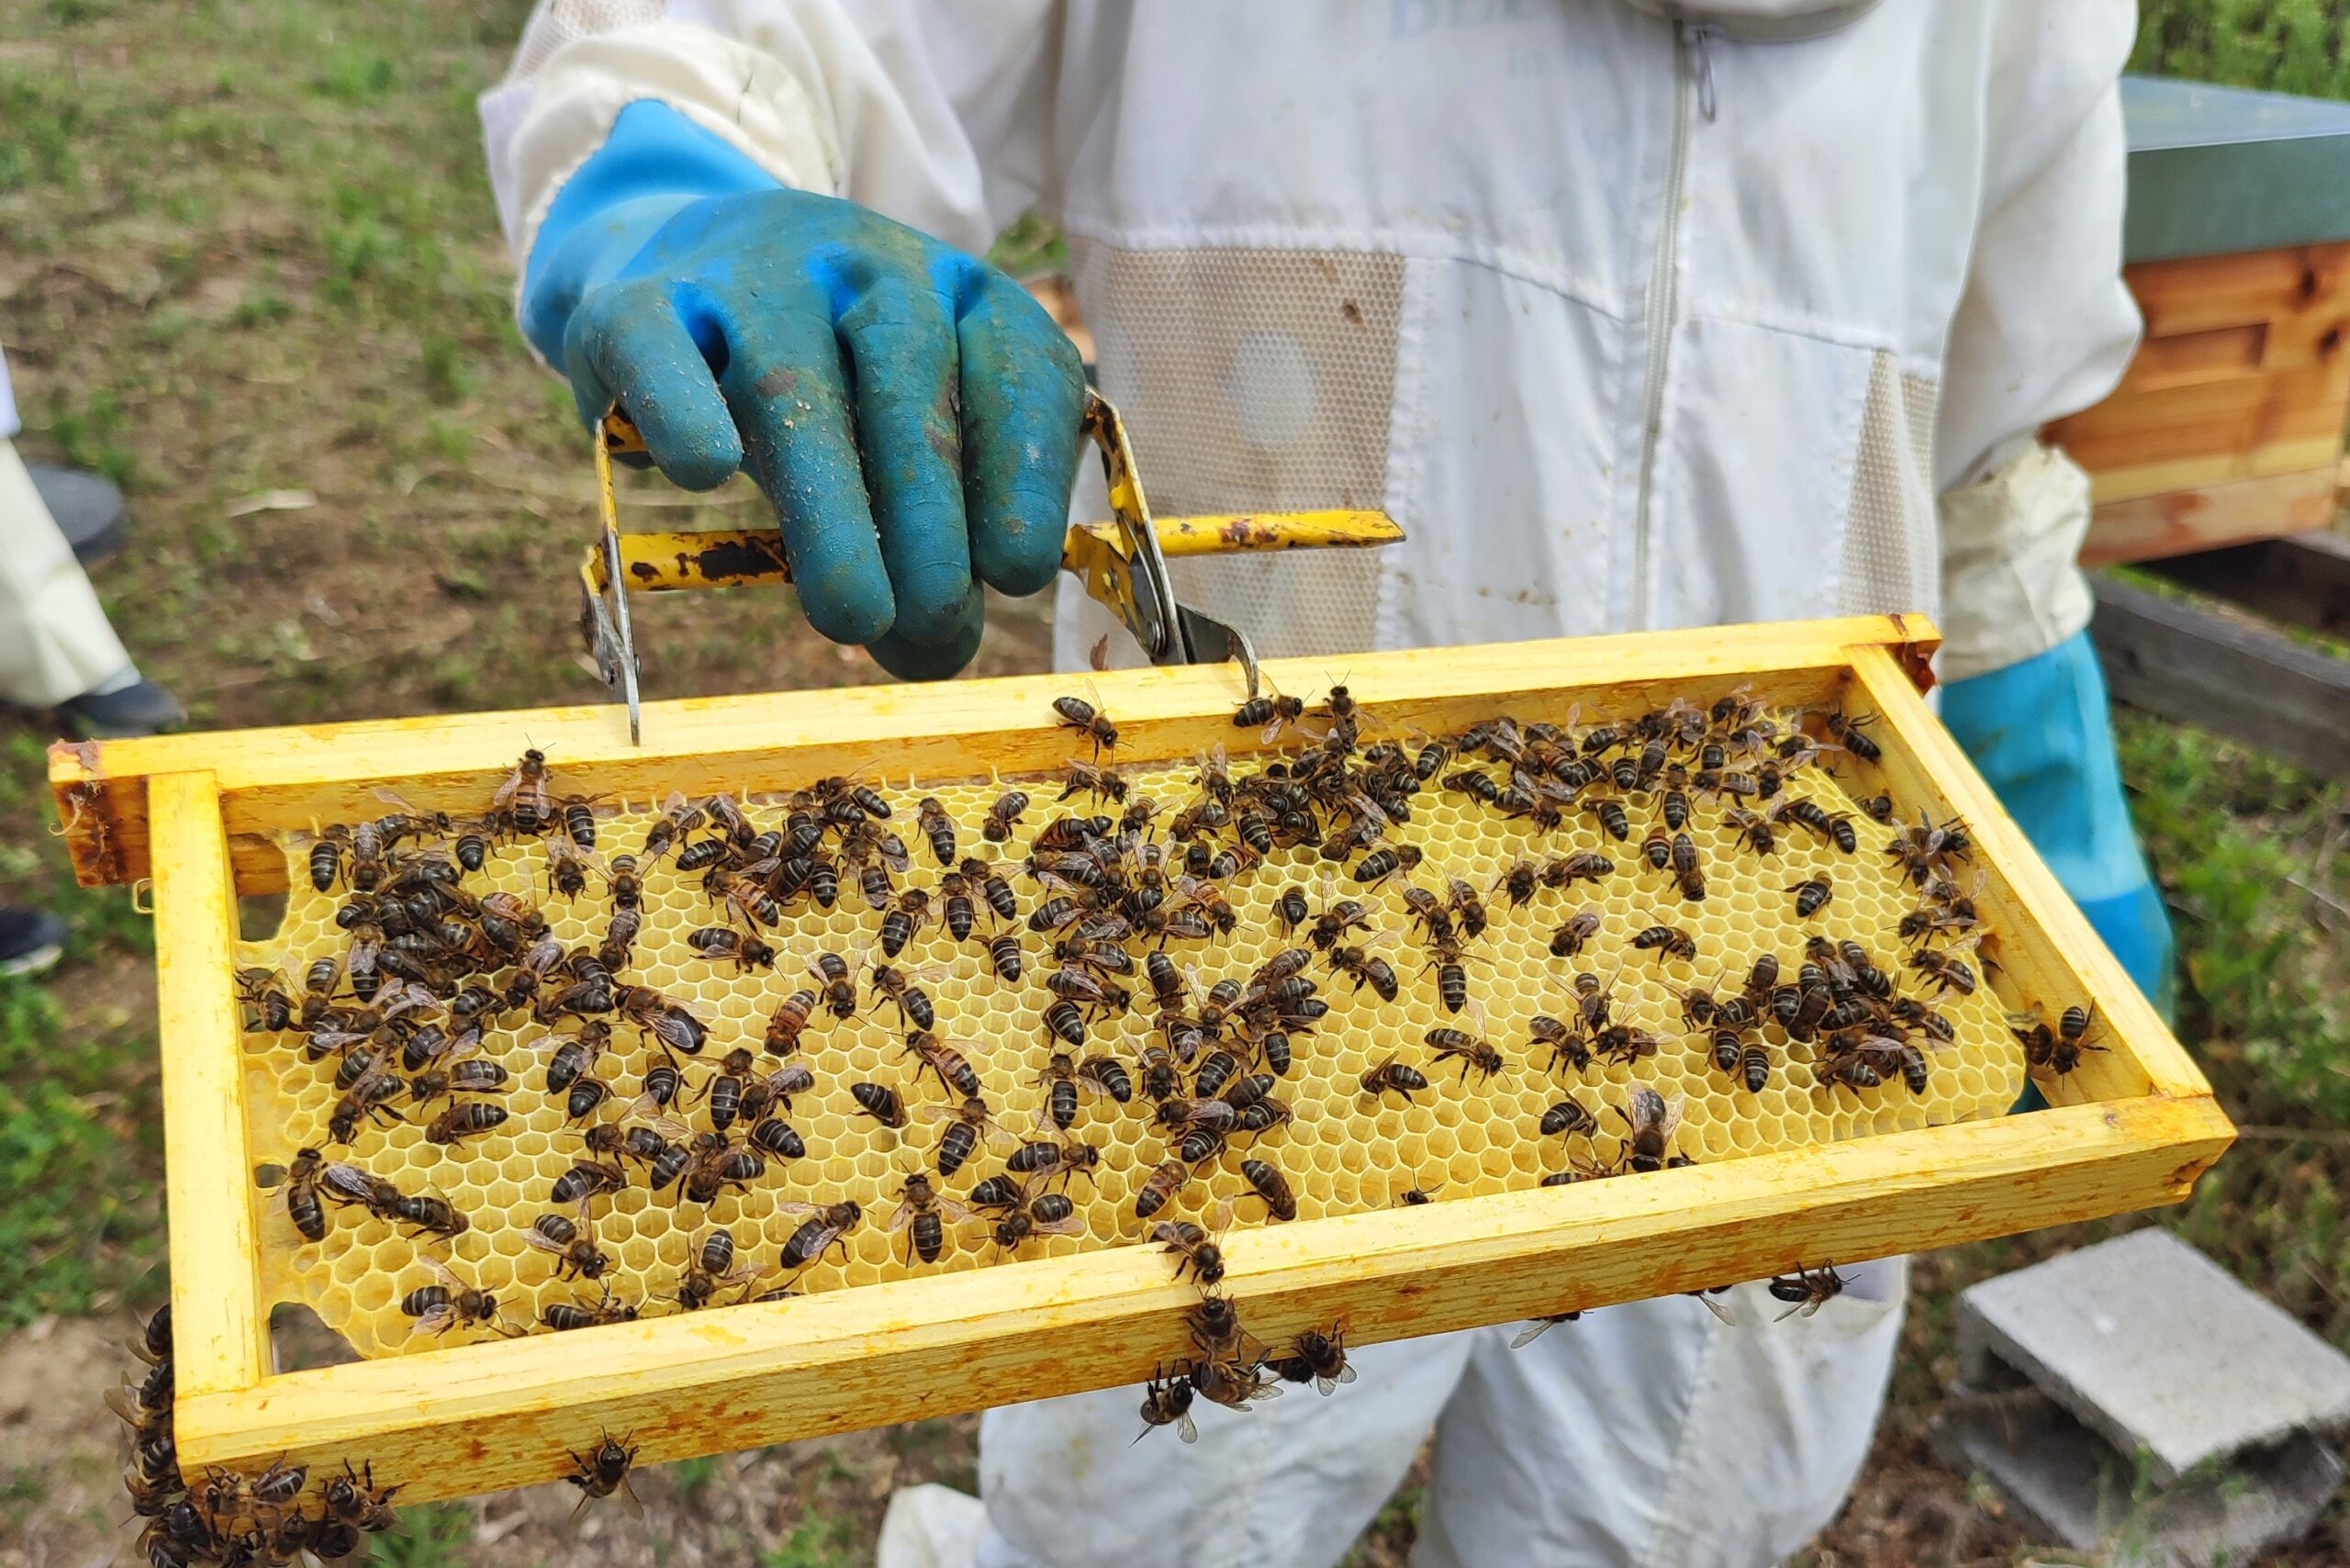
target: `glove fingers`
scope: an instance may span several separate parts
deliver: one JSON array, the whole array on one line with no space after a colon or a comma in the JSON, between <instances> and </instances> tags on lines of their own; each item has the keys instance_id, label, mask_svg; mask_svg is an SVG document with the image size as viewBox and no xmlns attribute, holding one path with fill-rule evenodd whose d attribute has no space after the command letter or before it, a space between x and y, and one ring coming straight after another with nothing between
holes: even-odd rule
<instances>
[{"instance_id":1,"label":"glove fingers","mask_svg":"<svg viewBox=\"0 0 2350 1568\"><path fill-rule=\"evenodd\" d=\"M1060 567L1071 488L1082 446L1083 377L1078 351L1046 311L1008 277L990 270L959 319L965 509L970 520L971 552L980 579L1004 592L1023 596L1041 591Z\"/></svg>"},{"instance_id":2,"label":"glove fingers","mask_svg":"<svg viewBox=\"0 0 2350 1568\"><path fill-rule=\"evenodd\" d=\"M565 366L583 420L592 429L615 399L615 388L626 388L623 409L636 424L653 460L673 482L688 490L707 490L725 482L742 465L742 446L733 418L720 394L705 353L661 285L644 283L611 286L594 292L573 314L564 336Z\"/></svg>"},{"instance_id":3,"label":"glove fingers","mask_svg":"<svg viewBox=\"0 0 2350 1568\"><path fill-rule=\"evenodd\" d=\"M944 300L900 274L885 274L873 281L839 318L838 328L854 384L856 428L879 545L897 607L892 636L919 644L949 643L968 633L979 588L971 577L971 550L964 516L956 334Z\"/></svg>"},{"instance_id":4,"label":"glove fingers","mask_svg":"<svg viewBox=\"0 0 2350 1568\"><path fill-rule=\"evenodd\" d=\"M784 305L737 329L733 353L720 382L744 447L744 465L776 510L803 611L821 634L840 643L871 644L891 629L897 608L874 528L852 422L852 401L831 319L819 302Z\"/></svg>"},{"instance_id":5,"label":"glove fingers","mask_svg":"<svg viewBox=\"0 0 2350 1568\"><path fill-rule=\"evenodd\" d=\"M883 668L901 680L935 680L952 678L976 655L984 629L984 594L975 588L949 633L936 643L922 644L910 640L894 630L868 645L868 652Z\"/></svg>"}]
</instances>

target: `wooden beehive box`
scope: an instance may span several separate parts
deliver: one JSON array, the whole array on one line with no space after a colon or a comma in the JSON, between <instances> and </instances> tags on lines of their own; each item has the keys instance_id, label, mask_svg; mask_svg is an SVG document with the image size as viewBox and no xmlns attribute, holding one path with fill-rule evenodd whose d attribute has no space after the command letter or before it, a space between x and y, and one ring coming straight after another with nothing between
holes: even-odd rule
<instances>
[{"instance_id":1,"label":"wooden beehive box","mask_svg":"<svg viewBox=\"0 0 2350 1568\"><path fill-rule=\"evenodd\" d=\"M2350 409L2350 242L2139 263L2124 271L2145 318L2145 338L2118 388L2101 404L2050 426L2045 433L2091 472L2095 521L2081 559L2087 565L2154 558L2323 527L2333 519L2345 417Z\"/></svg>"},{"instance_id":2,"label":"wooden beehive box","mask_svg":"<svg viewBox=\"0 0 2350 1568\"><path fill-rule=\"evenodd\" d=\"M645 1463L1137 1381L1182 1345L1192 1294L1153 1245L1122 1245L553 1335L452 1346L283 1374L272 1368L258 1166L285 1153L257 1143L233 968L239 946L238 896L285 887L285 834L380 813L382 787L423 810L476 811L527 744L543 751L573 788L616 795L791 790L825 775L862 772L936 782L1049 770L1069 755L1048 706L1066 680L1024 678L650 704L639 748L614 707L544 710L57 747L51 778L78 871L86 882L151 880L156 918L177 1372L176 1434L183 1468L365 1461L408 1501L553 1479L603 1432L635 1434ZM2205 1082L1922 703L1931 629L1897 616L1358 656L1347 661L1352 691L1382 724L1440 734L1504 711L1528 719L1651 709L1677 697L1707 703L1743 685L1777 702L1876 714L1882 785L1910 808L1964 819L1975 835L2002 985L2036 998L2095 1003L2109 1047L2048 1086L2054 1107L1560 1187L1529 1188L1234 1231L1225 1288L1268 1342L1340 1320L1356 1344L1575 1310L2178 1202L2233 1136ZM1232 725L1237 671L1197 666L1106 673L1093 682L1122 729L1121 763L1184 762L1216 745L1257 744ZM1319 660L1267 666L1281 689L1312 691L1329 678Z\"/></svg>"}]
</instances>

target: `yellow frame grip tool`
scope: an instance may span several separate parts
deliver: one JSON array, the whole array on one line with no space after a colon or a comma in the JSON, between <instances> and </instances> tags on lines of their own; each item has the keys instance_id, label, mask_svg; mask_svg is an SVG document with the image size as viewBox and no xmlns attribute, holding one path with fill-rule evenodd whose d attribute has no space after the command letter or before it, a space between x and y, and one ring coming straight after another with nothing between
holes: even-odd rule
<instances>
[{"instance_id":1,"label":"yellow frame grip tool","mask_svg":"<svg viewBox=\"0 0 2350 1568\"><path fill-rule=\"evenodd\" d=\"M1123 424L1112 404L1089 388L1081 426L1102 457L1112 513L1109 521L1072 526L1066 536L1062 566L1131 633L1155 665L1240 661L1251 699L1259 687L1256 654L1244 632L1179 603L1168 570L1167 560L1233 553L1384 545L1404 538L1400 526L1383 511L1354 509L1152 519ZM647 450L635 426L616 403L599 422L593 448L601 513L601 534L580 562L582 636L610 692L627 706L632 744L641 744L639 667L627 598L628 589L652 592L791 580L792 572L779 528L684 532L624 533L620 529L611 459Z\"/></svg>"}]
</instances>

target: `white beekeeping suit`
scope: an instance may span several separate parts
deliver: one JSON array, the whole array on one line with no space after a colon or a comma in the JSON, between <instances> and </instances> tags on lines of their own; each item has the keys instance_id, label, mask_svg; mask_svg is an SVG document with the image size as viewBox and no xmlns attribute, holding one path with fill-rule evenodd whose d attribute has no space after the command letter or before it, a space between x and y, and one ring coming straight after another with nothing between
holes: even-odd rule
<instances>
[{"instance_id":1,"label":"white beekeeping suit","mask_svg":"<svg viewBox=\"0 0 2350 1568\"><path fill-rule=\"evenodd\" d=\"M542 0L508 79L482 101L494 184L520 261L560 190L632 103L662 102L785 184L845 196L976 252L1013 217L1039 207L1063 223L1105 391L1126 414L1155 506L1169 512L1377 504L1410 535L1392 551L1179 564L1179 590L1277 654L1315 654L1881 610L1938 613L1950 679L2013 666L2078 633L2089 602L2073 559L2087 517L2086 478L2033 432L2108 391L2134 347L2137 316L2118 278L2123 151L2116 80L2133 27L2125 0L1327 0L1144 6L1092 0ZM1298 1392L1244 1416L1207 1409L1196 1450L1139 1444L1131 1389L991 1411L981 1438L988 1565L1333 1562L1402 1476L1433 1421L1439 1436L1419 1551L1427 1564L1767 1564L1795 1550L1830 1517L1864 1456L1898 1330L1899 1269L1879 1267L1815 1316L1774 1326L1759 1288L1741 1289L1730 1327L1684 1298L1596 1312L1511 1353L1506 1329L1364 1350L1360 1380L1326 1402ZM1072 665L1107 620L1065 588L1056 651Z\"/></svg>"}]
</instances>

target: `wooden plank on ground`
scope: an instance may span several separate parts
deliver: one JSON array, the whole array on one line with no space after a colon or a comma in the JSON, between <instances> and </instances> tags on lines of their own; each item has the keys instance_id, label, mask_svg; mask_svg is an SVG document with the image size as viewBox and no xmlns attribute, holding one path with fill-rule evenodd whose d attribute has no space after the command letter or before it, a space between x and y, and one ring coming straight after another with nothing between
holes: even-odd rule
<instances>
[{"instance_id":1,"label":"wooden plank on ground","mask_svg":"<svg viewBox=\"0 0 2350 1568\"><path fill-rule=\"evenodd\" d=\"M2148 568L2170 579L2274 620L2334 636L2350 637L2350 536L2319 532L2174 557Z\"/></svg>"},{"instance_id":2,"label":"wooden plank on ground","mask_svg":"<svg viewBox=\"0 0 2350 1568\"><path fill-rule=\"evenodd\" d=\"M2097 608L2092 628L2113 696L2135 707L2190 722L2326 777L2350 778L2350 662L2300 645L2273 632L2241 624L2122 583L2095 578Z\"/></svg>"}]
</instances>

